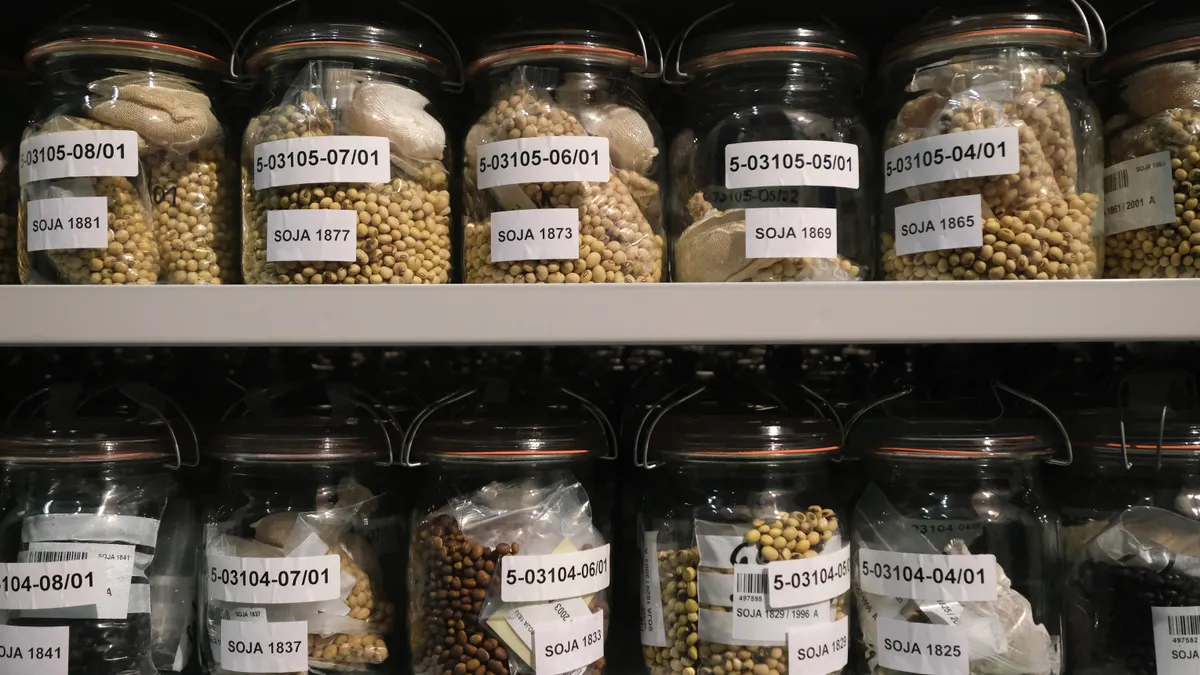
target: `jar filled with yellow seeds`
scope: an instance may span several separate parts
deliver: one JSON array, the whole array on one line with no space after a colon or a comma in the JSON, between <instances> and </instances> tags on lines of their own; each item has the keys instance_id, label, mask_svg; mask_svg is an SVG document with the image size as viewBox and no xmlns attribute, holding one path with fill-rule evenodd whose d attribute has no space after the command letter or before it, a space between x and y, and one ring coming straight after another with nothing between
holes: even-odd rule
<instances>
[{"instance_id":1,"label":"jar filled with yellow seeds","mask_svg":"<svg viewBox=\"0 0 1200 675\"><path fill-rule=\"evenodd\" d=\"M204 543L200 569L201 626L200 653L203 672L213 675L240 673L368 673L388 663L400 629L395 615L397 599L387 594L405 570L384 567L371 535L379 521L401 515L388 512L387 486L379 485L378 464L389 464L394 432L354 390L331 385L323 390L296 389L253 392L227 414L208 449L216 479L203 507Z\"/></svg>"},{"instance_id":2,"label":"jar filled with yellow seeds","mask_svg":"<svg viewBox=\"0 0 1200 675\"><path fill-rule=\"evenodd\" d=\"M1098 89L1104 109L1107 156L1105 179L1107 210L1104 276L1111 278L1195 278L1200 260L1192 250L1200 244L1200 222L1196 222L1200 195L1200 46L1195 37L1200 26L1195 18L1188 21L1175 19L1150 21L1116 35L1108 57L1093 76L1105 83Z\"/></svg>"},{"instance_id":3,"label":"jar filled with yellow seeds","mask_svg":"<svg viewBox=\"0 0 1200 675\"><path fill-rule=\"evenodd\" d=\"M227 67L228 45L145 25L144 16L126 20L88 9L38 36L26 59L43 81L31 124L25 131L20 150L19 266L21 282L113 285L178 284L217 284L235 281L236 240L233 207L235 171L226 147L227 137L214 98Z\"/></svg>"},{"instance_id":4,"label":"jar filled with yellow seeds","mask_svg":"<svg viewBox=\"0 0 1200 675\"><path fill-rule=\"evenodd\" d=\"M902 33L883 56L885 79L897 103L885 132L882 255L883 277L888 280L1012 280L1083 279L1100 277L1103 258L1103 210L1101 206L1103 148L1098 111L1084 88L1082 73L1089 60L1102 52L1103 27L1084 20L1086 11L1070 12L1064 4L1060 10L1017 10L974 15L970 8L930 18Z\"/></svg>"},{"instance_id":5,"label":"jar filled with yellow seeds","mask_svg":"<svg viewBox=\"0 0 1200 675\"><path fill-rule=\"evenodd\" d=\"M761 392L710 386L681 391L659 407L667 412L647 419L640 443L638 463L652 471L656 485L669 486L646 493L639 520L644 560L642 645L645 665L652 675L788 675L793 652L808 654L804 674L842 673L848 665L848 613L851 573L847 514L839 496L831 488L830 463L841 450L838 426L804 402L791 406Z\"/></svg>"},{"instance_id":6,"label":"jar filled with yellow seeds","mask_svg":"<svg viewBox=\"0 0 1200 675\"><path fill-rule=\"evenodd\" d=\"M247 71L257 79L259 114L250 120L242 144L243 275L249 284L429 284L449 282L452 262L447 164L450 160L445 130L432 100L452 75L457 55L451 46L442 46L416 28L398 29L379 24L349 23L288 23L264 30L248 47Z\"/></svg>"},{"instance_id":7,"label":"jar filled with yellow seeds","mask_svg":"<svg viewBox=\"0 0 1200 675\"><path fill-rule=\"evenodd\" d=\"M615 16L590 16L596 25L580 26L530 16L485 41L468 71L483 112L469 129L464 146L464 276L466 283L652 283L664 280L665 245L662 228L659 187L661 134L644 101L644 75L657 76L658 60L646 35ZM605 19L618 24L615 29L606 28Z\"/></svg>"}]
</instances>

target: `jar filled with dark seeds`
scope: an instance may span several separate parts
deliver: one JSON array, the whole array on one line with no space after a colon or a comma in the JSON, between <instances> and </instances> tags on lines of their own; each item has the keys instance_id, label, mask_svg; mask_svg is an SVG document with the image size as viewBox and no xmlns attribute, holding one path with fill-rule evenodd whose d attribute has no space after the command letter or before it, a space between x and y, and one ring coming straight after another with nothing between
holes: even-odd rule
<instances>
[{"instance_id":1,"label":"jar filled with dark seeds","mask_svg":"<svg viewBox=\"0 0 1200 675\"><path fill-rule=\"evenodd\" d=\"M171 469L180 467L180 453L194 466L195 446L184 441L195 436L185 424L170 425L157 414L164 409L162 396L134 384L81 398L79 388L55 387L23 403L0 434L0 460L5 476L0 493L0 570L5 584L0 624L0 649L15 668L75 675L156 675L161 672L181 672L190 662L189 634L193 627L194 584L176 582L195 573L196 530L189 518L192 507Z\"/></svg>"},{"instance_id":2,"label":"jar filled with dark seeds","mask_svg":"<svg viewBox=\"0 0 1200 675\"><path fill-rule=\"evenodd\" d=\"M408 619L413 671L418 675L497 675L570 672L600 675L606 665L604 646L609 630L609 585L610 573L608 506L595 492L594 464L612 446L607 422L598 408L549 382L513 384L491 382L460 392L428 408L406 438L406 463L423 465L427 487L418 506L411 538ZM572 652L571 661L560 660L565 652Z\"/></svg>"},{"instance_id":3,"label":"jar filled with dark seeds","mask_svg":"<svg viewBox=\"0 0 1200 675\"><path fill-rule=\"evenodd\" d=\"M871 412L848 433L849 443L864 459L869 480L854 513L856 623L855 637L864 656L861 673L921 673L912 643L924 641L945 646L933 656L949 660L957 672L1039 675L1061 671L1061 559L1058 518L1048 505L1040 477L1041 465L1054 459L1061 438L1050 425L1008 398L999 406L1000 388L995 399L985 395L948 402L918 400L910 393L867 408Z\"/></svg>"},{"instance_id":4,"label":"jar filled with dark seeds","mask_svg":"<svg viewBox=\"0 0 1200 675\"><path fill-rule=\"evenodd\" d=\"M646 491L639 520L644 561L642 613L653 616L642 636L644 663L652 675L786 675L789 671L790 634L801 629L816 650L832 656L818 673L842 673L848 663L849 541L842 497L831 490L830 463L840 451L839 427L803 400L792 405L757 388L735 384L691 385L660 402L661 417L652 410L639 441L639 464L648 469L646 482L663 487ZM806 593L794 593L802 584Z\"/></svg>"},{"instance_id":5,"label":"jar filled with dark seeds","mask_svg":"<svg viewBox=\"0 0 1200 675\"><path fill-rule=\"evenodd\" d=\"M400 623L396 616L396 599L387 593L405 573L403 567L384 567L379 550L380 536L406 537L385 486L380 484L380 465L389 466L393 439L398 443L398 431L353 388L331 385L254 391L227 413L205 454L213 460L216 484L203 504L204 541L200 583L202 634L198 644L205 673L392 673ZM288 645L283 651L270 649L273 643ZM393 523L389 530L378 531L380 523Z\"/></svg>"},{"instance_id":6,"label":"jar filled with dark seeds","mask_svg":"<svg viewBox=\"0 0 1200 675\"><path fill-rule=\"evenodd\" d=\"M736 14L726 11L698 24L667 62L680 70L668 76L681 84L683 118L669 158L676 183L672 189L670 213L675 281L701 282L835 280L867 279L874 265L872 183L873 143L855 101L867 71L861 48L835 28L817 23L794 26L730 26Z\"/></svg>"},{"instance_id":7,"label":"jar filled with dark seeds","mask_svg":"<svg viewBox=\"0 0 1200 675\"><path fill-rule=\"evenodd\" d=\"M1175 661L1170 652L1194 647L1186 612L1174 616L1176 622L1155 615L1165 608L1200 607L1200 574L1189 563L1195 537L1200 535L1200 409L1157 406L1127 406L1123 409L1100 409L1078 413L1067 419L1077 459L1073 466L1059 472L1055 488L1063 514L1065 543L1072 567L1067 584L1067 619L1069 664L1073 672L1089 675L1168 672ZM1132 534L1157 546L1128 546ZM1168 651L1158 651L1160 639L1168 641ZM1168 566L1163 555L1176 562Z\"/></svg>"},{"instance_id":8,"label":"jar filled with dark seeds","mask_svg":"<svg viewBox=\"0 0 1200 675\"><path fill-rule=\"evenodd\" d=\"M1139 15L1134 27L1115 31L1107 57L1092 77L1103 84L1096 88L1104 111L1107 159L1105 179L1106 199L1111 205L1106 223L1105 278L1195 278L1200 259L1191 250L1200 244L1200 222L1196 222L1200 192L1200 98L1200 49L1193 39L1200 27L1196 18L1173 14L1147 19L1146 13Z\"/></svg>"}]
</instances>

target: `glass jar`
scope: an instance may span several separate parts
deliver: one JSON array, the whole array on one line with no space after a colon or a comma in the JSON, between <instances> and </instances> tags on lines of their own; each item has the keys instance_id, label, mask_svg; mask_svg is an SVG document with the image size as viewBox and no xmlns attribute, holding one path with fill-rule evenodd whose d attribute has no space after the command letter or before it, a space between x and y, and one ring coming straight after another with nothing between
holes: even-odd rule
<instances>
[{"instance_id":1,"label":"glass jar","mask_svg":"<svg viewBox=\"0 0 1200 675\"><path fill-rule=\"evenodd\" d=\"M1084 88L1082 72L1104 30L1079 21L1084 11L1072 0L1076 13L1063 4L1064 14L1028 10L974 15L969 13L925 22L902 33L883 56L884 76L898 110L885 131L882 261L885 280L1072 279L1100 277L1103 254L1103 215L1101 204L1103 149L1099 114Z\"/></svg>"},{"instance_id":2,"label":"glass jar","mask_svg":"<svg viewBox=\"0 0 1200 675\"><path fill-rule=\"evenodd\" d=\"M604 669L609 613L610 543L608 503L595 491L594 464L610 444L600 410L563 390L515 388L494 381L480 388L456 393L426 409L406 437L406 464L423 463L427 481L415 515L410 550L408 621L413 672L417 675L441 675L446 672L503 675L540 671L600 674ZM537 658L533 658L533 633L538 633ZM582 650L567 649L574 640Z\"/></svg>"},{"instance_id":3,"label":"glass jar","mask_svg":"<svg viewBox=\"0 0 1200 675\"><path fill-rule=\"evenodd\" d=\"M603 24L607 16L594 16L587 27L530 17L482 42L480 57L467 68L483 111L468 132L464 146L464 278L466 283L652 283L664 280L665 247L661 218L661 133L645 102L645 78L653 58L647 50L648 41L637 28L624 23L611 30Z\"/></svg>"},{"instance_id":4,"label":"glass jar","mask_svg":"<svg viewBox=\"0 0 1200 675\"><path fill-rule=\"evenodd\" d=\"M1107 143L1106 196L1113 206L1106 222L1106 252L1104 274L1110 278L1195 278L1198 263L1190 250L1200 243L1200 223L1195 224L1200 188L1200 104L1193 90L1200 82L1200 48L1195 37L1200 27L1195 20L1183 21L1176 16L1167 21L1155 22L1118 33L1108 57L1093 76L1105 84L1100 89L1105 115L1105 135Z\"/></svg>"},{"instance_id":5,"label":"glass jar","mask_svg":"<svg viewBox=\"0 0 1200 675\"><path fill-rule=\"evenodd\" d=\"M19 194L17 151L16 141L24 121L25 81L21 73L19 63L10 63L0 57L0 90L7 99L16 101L18 105L0 110L0 129L4 130L4 142L0 146L0 285L17 283L19 278L17 268L17 221Z\"/></svg>"},{"instance_id":6,"label":"glass jar","mask_svg":"<svg viewBox=\"0 0 1200 675\"><path fill-rule=\"evenodd\" d=\"M395 646L401 626L395 615L397 598L387 595L404 566L383 566L374 535L382 523L396 522L386 485L380 485L379 464L390 464L392 433L355 391L333 385L323 389L257 391L229 412L217 431L206 454L213 462L213 484L202 508L205 531L201 572L201 663L206 674L277 672L322 674L396 672ZM391 536L404 537L403 528Z\"/></svg>"},{"instance_id":7,"label":"glass jar","mask_svg":"<svg viewBox=\"0 0 1200 675\"><path fill-rule=\"evenodd\" d=\"M1061 567L1058 518L1046 502L1038 466L1053 455L1056 443L1040 421L1015 414L985 417L976 403L899 402L900 410L860 424L849 443L864 455L870 482L855 507L854 530L858 634L865 660L861 673L919 673L921 658L934 660L955 672L1007 672L1014 675L1060 673L1061 599Z\"/></svg>"},{"instance_id":8,"label":"glass jar","mask_svg":"<svg viewBox=\"0 0 1200 675\"><path fill-rule=\"evenodd\" d=\"M19 249L21 283L112 284L218 284L236 281L235 169L226 149L227 140L216 101L229 48L146 26L137 18L127 25L112 16L89 10L71 15L71 23L41 34L25 58L42 80L31 126L26 129L21 143Z\"/></svg>"},{"instance_id":9,"label":"glass jar","mask_svg":"<svg viewBox=\"0 0 1200 675\"><path fill-rule=\"evenodd\" d=\"M257 80L259 114L248 123L242 144L243 274L248 284L417 284L450 282L451 261L447 134L436 103L441 89L446 85L458 53L433 41L424 29L358 23L287 23L264 30L248 47L247 69Z\"/></svg>"},{"instance_id":10,"label":"glass jar","mask_svg":"<svg viewBox=\"0 0 1200 675\"><path fill-rule=\"evenodd\" d=\"M173 428L158 418L159 400L121 389L128 397L114 401L111 397L81 398L79 389L57 386L23 402L30 414L17 413L0 433L0 554L3 583L0 617L0 649L13 672L54 672L72 675L156 675L161 672L182 672L189 662L195 593L197 529L193 501L181 488L172 470L180 467L181 446L190 431L181 426ZM185 446L184 456L194 457L194 446Z\"/></svg>"},{"instance_id":11,"label":"glass jar","mask_svg":"<svg viewBox=\"0 0 1200 675\"><path fill-rule=\"evenodd\" d=\"M670 173L678 182L671 192L671 227L675 281L705 282L821 280L856 280L868 278L874 264L871 175L873 145L866 124L855 103L867 71L861 49L836 29L824 26L782 27L755 26L735 29L724 27L682 43L678 57L686 74L674 74L682 83L684 119L672 145Z\"/></svg>"},{"instance_id":12,"label":"glass jar","mask_svg":"<svg viewBox=\"0 0 1200 675\"><path fill-rule=\"evenodd\" d=\"M645 489L639 522L643 547L643 656L652 675L787 675L791 649L822 658L804 673L841 673L847 665L850 557L843 496L831 490L831 463L841 447L837 425L802 406L788 406L777 398L757 398L733 387L708 385L671 399L661 415L650 417L641 440L642 466L653 469L653 489Z\"/></svg>"},{"instance_id":13,"label":"glass jar","mask_svg":"<svg viewBox=\"0 0 1200 675\"><path fill-rule=\"evenodd\" d=\"M1157 632L1170 640L1187 632L1171 633L1160 608L1183 607L1182 617L1200 615L1200 572L1185 561L1200 553L1193 542L1200 541L1200 410L1127 408L1084 411L1067 419L1077 459L1056 487L1063 511L1065 548L1073 565L1067 587L1068 664L1075 673L1094 675L1167 672L1175 660L1156 650ZM1195 645L1185 637L1174 645L1193 650Z\"/></svg>"}]
</instances>

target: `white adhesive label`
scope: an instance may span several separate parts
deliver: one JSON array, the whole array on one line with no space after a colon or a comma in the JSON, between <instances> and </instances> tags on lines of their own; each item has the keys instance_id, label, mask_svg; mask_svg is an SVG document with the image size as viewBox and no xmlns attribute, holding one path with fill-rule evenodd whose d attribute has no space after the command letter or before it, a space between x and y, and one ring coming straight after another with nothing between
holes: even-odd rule
<instances>
[{"instance_id":1,"label":"white adhesive label","mask_svg":"<svg viewBox=\"0 0 1200 675\"><path fill-rule=\"evenodd\" d=\"M1020 170L1019 145L1019 132L1015 126L944 134L906 143L886 151L884 156L885 192L889 193L906 188L939 182L967 178L1017 174Z\"/></svg>"},{"instance_id":2,"label":"white adhesive label","mask_svg":"<svg viewBox=\"0 0 1200 675\"><path fill-rule=\"evenodd\" d=\"M610 180L609 142L607 138L587 136L542 136L501 141L483 144L478 147L477 186L482 189L530 183L589 181L605 183Z\"/></svg>"},{"instance_id":3,"label":"white adhesive label","mask_svg":"<svg viewBox=\"0 0 1200 675\"><path fill-rule=\"evenodd\" d=\"M68 561L50 562L25 562L0 564L0 610L38 610L101 605L108 601L108 576L106 564L103 560L72 557Z\"/></svg>"},{"instance_id":4,"label":"white adhesive label","mask_svg":"<svg viewBox=\"0 0 1200 675\"><path fill-rule=\"evenodd\" d=\"M271 605L335 600L340 598L341 569L339 555L283 557L273 558L208 555L206 575L210 600Z\"/></svg>"},{"instance_id":5,"label":"white adhesive label","mask_svg":"<svg viewBox=\"0 0 1200 675\"><path fill-rule=\"evenodd\" d=\"M31 182L63 178L119 176L132 177L138 176L138 136L135 131L123 130L81 130L43 134L25 139L20 146L19 179L22 186Z\"/></svg>"},{"instance_id":6,"label":"white adhesive label","mask_svg":"<svg viewBox=\"0 0 1200 675\"><path fill-rule=\"evenodd\" d=\"M837 210L833 208L800 208L755 208L746 210L746 258L837 258Z\"/></svg>"},{"instance_id":7,"label":"white adhesive label","mask_svg":"<svg viewBox=\"0 0 1200 675\"><path fill-rule=\"evenodd\" d=\"M832 610L828 601L807 606L782 609L769 608L767 600L767 566L755 564L735 565L736 588L733 597L732 637L735 641L752 640L759 644L786 645L788 631L798 625L831 623L833 619L831 615Z\"/></svg>"},{"instance_id":8,"label":"white adhesive label","mask_svg":"<svg viewBox=\"0 0 1200 675\"><path fill-rule=\"evenodd\" d=\"M501 560L502 576L501 598L505 602L535 602L585 596L608 588L610 575L609 544L591 549L567 553L544 555L527 555L506 556Z\"/></svg>"},{"instance_id":9,"label":"white adhesive label","mask_svg":"<svg viewBox=\"0 0 1200 675\"><path fill-rule=\"evenodd\" d=\"M1106 168L1104 174L1104 197L1105 230L1108 235L1159 225L1176 223L1173 175L1170 152L1164 151L1114 164Z\"/></svg>"},{"instance_id":10,"label":"white adhesive label","mask_svg":"<svg viewBox=\"0 0 1200 675\"><path fill-rule=\"evenodd\" d=\"M726 167L724 185L728 188L782 187L787 186L811 186L859 188L859 154L857 146L847 143L806 140L740 142L725 147Z\"/></svg>"},{"instance_id":11,"label":"white adhesive label","mask_svg":"<svg viewBox=\"0 0 1200 675\"><path fill-rule=\"evenodd\" d=\"M969 672L967 642L965 629L957 626L912 623L890 619L879 619L877 626L877 646L879 663L882 667L897 671L930 675L963 675Z\"/></svg>"},{"instance_id":12,"label":"white adhesive label","mask_svg":"<svg viewBox=\"0 0 1200 675\"><path fill-rule=\"evenodd\" d=\"M300 138L267 142L256 145L254 151L254 186L256 190L305 184L354 183L381 184L391 181L389 140L383 137L346 135Z\"/></svg>"},{"instance_id":13,"label":"white adhesive label","mask_svg":"<svg viewBox=\"0 0 1200 675\"><path fill-rule=\"evenodd\" d=\"M539 675L558 675L578 670L596 662L604 656L604 612L595 612L565 622L553 621L534 625L533 635L535 660L535 672Z\"/></svg>"},{"instance_id":14,"label":"white adhesive label","mask_svg":"<svg viewBox=\"0 0 1200 675\"><path fill-rule=\"evenodd\" d=\"M28 201L26 219L27 248L30 252L48 250L99 249L108 248L109 237L107 197L64 197Z\"/></svg>"},{"instance_id":15,"label":"white adhesive label","mask_svg":"<svg viewBox=\"0 0 1200 675\"><path fill-rule=\"evenodd\" d=\"M996 601L998 585L997 568L994 555L954 555L898 553L860 548L858 552L858 584L867 593L921 600L981 601Z\"/></svg>"},{"instance_id":16,"label":"white adhesive label","mask_svg":"<svg viewBox=\"0 0 1200 675\"><path fill-rule=\"evenodd\" d=\"M28 550L18 553L18 561L24 563L55 563L63 561L97 561L102 564L104 571L103 593L105 598L94 607L75 605L66 610L46 611L51 608L39 608L44 611L22 614L28 616L60 618L92 618L125 619L129 613L148 613L150 609L150 588L148 583L132 583L135 578L145 580L144 572L154 558L152 554L138 553L135 546L126 544L99 544L70 541L40 541L28 543Z\"/></svg>"},{"instance_id":17,"label":"white adhesive label","mask_svg":"<svg viewBox=\"0 0 1200 675\"><path fill-rule=\"evenodd\" d=\"M1200 670L1200 607L1152 607L1152 617L1157 671L1157 675L1196 675Z\"/></svg>"},{"instance_id":18,"label":"white adhesive label","mask_svg":"<svg viewBox=\"0 0 1200 675\"><path fill-rule=\"evenodd\" d=\"M580 254L578 239L580 211L574 208L553 208L549 209L534 209L494 212L491 218L491 262L496 263L514 261L539 260L577 260Z\"/></svg>"},{"instance_id":19,"label":"white adhesive label","mask_svg":"<svg viewBox=\"0 0 1200 675\"><path fill-rule=\"evenodd\" d=\"M808 673L815 674L838 673L847 665L849 653L849 620L847 616L832 623L825 625L797 627L788 631L787 642L789 665L789 672L797 674Z\"/></svg>"},{"instance_id":20,"label":"white adhesive label","mask_svg":"<svg viewBox=\"0 0 1200 675\"><path fill-rule=\"evenodd\" d=\"M711 535L698 535L697 540L700 557L700 566L721 569L733 569L734 559L740 549L746 548L744 536ZM752 557L749 551L741 557L745 558L744 562L750 562Z\"/></svg>"},{"instance_id":21,"label":"white adhesive label","mask_svg":"<svg viewBox=\"0 0 1200 675\"><path fill-rule=\"evenodd\" d=\"M766 566L769 601L770 607L777 609L811 604L841 596L849 591L851 583L850 546L846 545L837 551L809 558L770 562Z\"/></svg>"},{"instance_id":22,"label":"white adhesive label","mask_svg":"<svg viewBox=\"0 0 1200 675\"><path fill-rule=\"evenodd\" d=\"M315 261L329 262L354 262L356 258L357 213L349 210L307 209L267 211L267 258L269 262Z\"/></svg>"},{"instance_id":23,"label":"white adhesive label","mask_svg":"<svg viewBox=\"0 0 1200 675\"><path fill-rule=\"evenodd\" d=\"M248 673L291 673L308 671L308 652L307 648L308 630L306 621L268 623L222 620L220 625L221 639L221 665L224 670Z\"/></svg>"},{"instance_id":24,"label":"white adhesive label","mask_svg":"<svg viewBox=\"0 0 1200 675\"><path fill-rule=\"evenodd\" d=\"M641 633L641 644L651 646L668 647L665 632L661 584L659 577L659 569L657 539L658 531L648 531L643 534L642 564Z\"/></svg>"},{"instance_id":25,"label":"white adhesive label","mask_svg":"<svg viewBox=\"0 0 1200 675\"><path fill-rule=\"evenodd\" d=\"M64 626L46 627L28 627L0 625L0 673L7 675L67 675L69 655L69 627Z\"/></svg>"},{"instance_id":26,"label":"white adhesive label","mask_svg":"<svg viewBox=\"0 0 1200 675\"><path fill-rule=\"evenodd\" d=\"M967 195L926 201L900 206L895 209L895 232L896 250L899 256L955 248L974 248L982 246L983 238L981 197L977 195Z\"/></svg>"},{"instance_id":27,"label":"white adhesive label","mask_svg":"<svg viewBox=\"0 0 1200 675\"><path fill-rule=\"evenodd\" d=\"M535 628L556 622L564 622L583 617L592 612L582 598L569 598L564 600L536 604L515 606L508 610L505 619L509 626L527 649L533 650L533 636ZM520 655L522 659L532 660L532 651Z\"/></svg>"},{"instance_id":28,"label":"white adhesive label","mask_svg":"<svg viewBox=\"0 0 1200 675\"><path fill-rule=\"evenodd\" d=\"M160 524L158 519L134 516L98 514L48 514L26 518L22 524L22 541L29 542L107 542L131 544L153 548L157 542L157 535Z\"/></svg>"}]
</instances>

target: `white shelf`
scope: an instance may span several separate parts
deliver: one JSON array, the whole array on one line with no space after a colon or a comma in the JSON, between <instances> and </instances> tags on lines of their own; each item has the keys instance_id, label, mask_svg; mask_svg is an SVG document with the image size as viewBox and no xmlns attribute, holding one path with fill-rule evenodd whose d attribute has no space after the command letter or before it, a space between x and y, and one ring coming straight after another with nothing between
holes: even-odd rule
<instances>
[{"instance_id":1,"label":"white shelf","mask_svg":"<svg viewBox=\"0 0 1200 675\"><path fill-rule=\"evenodd\" d=\"M1200 338L1200 280L1137 281L898 283L671 284L636 286L607 286L275 287L260 286L107 288L55 286L0 286L0 345L560 345L1013 342L1192 340Z\"/></svg>"}]
</instances>

